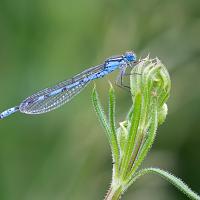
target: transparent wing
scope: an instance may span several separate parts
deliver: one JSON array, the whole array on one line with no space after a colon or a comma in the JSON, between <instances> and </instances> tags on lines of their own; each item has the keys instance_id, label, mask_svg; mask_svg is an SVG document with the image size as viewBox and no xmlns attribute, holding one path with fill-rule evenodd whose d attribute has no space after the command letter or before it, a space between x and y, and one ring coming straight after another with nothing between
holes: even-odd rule
<instances>
[{"instance_id":1,"label":"transparent wing","mask_svg":"<svg viewBox=\"0 0 200 200\"><path fill-rule=\"evenodd\" d=\"M51 88L47 88L34 94L26 99L21 103L19 108L20 112L22 112L28 114L39 114L51 111L61 106L65 103L71 100L74 96L78 94L89 84L90 80L88 79L87 81L83 81L84 78L96 73L100 72L102 69L103 65L98 65L100 66L93 67L84 71L81 73L73 77L72 79L64 81Z\"/></svg>"},{"instance_id":2,"label":"transparent wing","mask_svg":"<svg viewBox=\"0 0 200 200\"><path fill-rule=\"evenodd\" d=\"M31 114L39 114L43 113L48 112L57 108L61 106L65 103L69 101L83 89L86 87L89 82L86 83L82 84L78 84L77 86L71 87L71 88L52 96L50 96L41 100L36 99L36 97L34 101L33 97L26 99L20 106L20 111L24 113Z\"/></svg>"}]
</instances>

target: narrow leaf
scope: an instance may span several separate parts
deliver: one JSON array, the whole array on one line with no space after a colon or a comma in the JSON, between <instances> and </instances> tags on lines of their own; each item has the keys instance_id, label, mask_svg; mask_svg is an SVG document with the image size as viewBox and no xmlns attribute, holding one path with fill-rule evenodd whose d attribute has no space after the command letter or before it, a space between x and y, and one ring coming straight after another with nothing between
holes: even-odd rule
<instances>
[{"instance_id":1,"label":"narrow leaf","mask_svg":"<svg viewBox=\"0 0 200 200\"><path fill-rule=\"evenodd\" d=\"M124 178L127 172L128 167L129 163L133 150L134 145L135 143L135 139L137 132L139 124L141 112L141 93L139 92L135 95L134 108L131 121L131 126L129 132L129 134L127 142L125 146L125 154L122 160L121 170L122 178Z\"/></svg>"},{"instance_id":2,"label":"narrow leaf","mask_svg":"<svg viewBox=\"0 0 200 200\"><path fill-rule=\"evenodd\" d=\"M137 173L135 175L132 180L129 184L129 186L137 179L146 174L152 173L158 175L159 175L166 180L172 184L178 189L190 198L190 199L195 200L200 200L200 196L198 195L194 192L180 179L170 173L160 169L156 168L148 168L141 170Z\"/></svg>"},{"instance_id":3,"label":"narrow leaf","mask_svg":"<svg viewBox=\"0 0 200 200\"><path fill-rule=\"evenodd\" d=\"M92 94L92 100L94 108L100 121L102 125L106 131L106 134L109 141L111 147L111 132L110 128L108 124L106 115L105 115L99 99L98 94L96 90L96 87L94 87Z\"/></svg>"},{"instance_id":4,"label":"narrow leaf","mask_svg":"<svg viewBox=\"0 0 200 200\"><path fill-rule=\"evenodd\" d=\"M115 97L114 90L111 84L110 83L109 98L109 123L112 134L111 135L111 149L113 154L114 164L115 162L114 166L116 170L116 172L118 172L119 166L119 147L117 139L115 123Z\"/></svg>"},{"instance_id":5,"label":"narrow leaf","mask_svg":"<svg viewBox=\"0 0 200 200\"><path fill-rule=\"evenodd\" d=\"M151 117L152 115L151 121L150 128L149 126L148 134L146 140L141 148L141 149L135 162L133 168L132 167L130 174L129 173L127 177L131 177L140 165L146 156L152 145L154 141L156 134L157 127L158 125L157 112L157 108L156 103L154 98L154 102L152 106L152 112Z\"/></svg>"}]
</instances>

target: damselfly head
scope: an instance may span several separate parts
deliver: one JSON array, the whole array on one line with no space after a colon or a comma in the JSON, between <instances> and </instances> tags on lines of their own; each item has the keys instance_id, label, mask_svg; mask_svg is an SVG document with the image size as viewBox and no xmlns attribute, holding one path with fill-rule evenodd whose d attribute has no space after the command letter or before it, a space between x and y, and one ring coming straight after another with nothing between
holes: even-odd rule
<instances>
[{"instance_id":1,"label":"damselfly head","mask_svg":"<svg viewBox=\"0 0 200 200\"><path fill-rule=\"evenodd\" d=\"M136 54L134 52L130 51L131 52L127 52L124 54L124 58L129 62L135 62L137 58L136 59Z\"/></svg>"}]
</instances>

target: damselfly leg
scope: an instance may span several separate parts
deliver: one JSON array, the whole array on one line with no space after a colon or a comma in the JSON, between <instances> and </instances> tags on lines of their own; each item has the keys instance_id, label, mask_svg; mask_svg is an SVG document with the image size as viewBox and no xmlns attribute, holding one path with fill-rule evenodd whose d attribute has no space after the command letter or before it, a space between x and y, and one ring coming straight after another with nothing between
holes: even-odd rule
<instances>
[{"instance_id":1,"label":"damselfly leg","mask_svg":"<svg viewBox=\"0 0 200 200\"><path fill-rule=\"evenodd\" d=\"M131 63L128 63L122 67L118 76L117 77L115 82L116 86L121 87L119 88L125 89L129 91L130 91L130 86L125 84L124 83L124 77L130 76L133 75L141 75L141 73L135 72L131 73L127 73L126 70L127 70L127 66L129 66L131 68L135 67L136 64L138 64L138 62L135 62L133 66Z\"/></svg>"}]
</instances>

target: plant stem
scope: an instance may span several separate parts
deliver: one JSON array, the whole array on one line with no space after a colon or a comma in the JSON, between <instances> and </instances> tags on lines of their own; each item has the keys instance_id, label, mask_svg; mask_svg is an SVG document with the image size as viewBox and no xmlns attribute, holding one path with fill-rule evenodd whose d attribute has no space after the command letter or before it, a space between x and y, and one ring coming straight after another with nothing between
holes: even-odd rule
<instances>
[{"instance_id":1,"label":"plant stem","mask_svg":"<svg viewBox=\"0 0 200 200\"><path fill-rule=\"evenodd\" d=\"M112 185L108 191L107 195L105 196L104 200L117 200L121 199L122 191L122 187L120 186L116 188L113 188Z\"/></svg>"}]
</instances>

